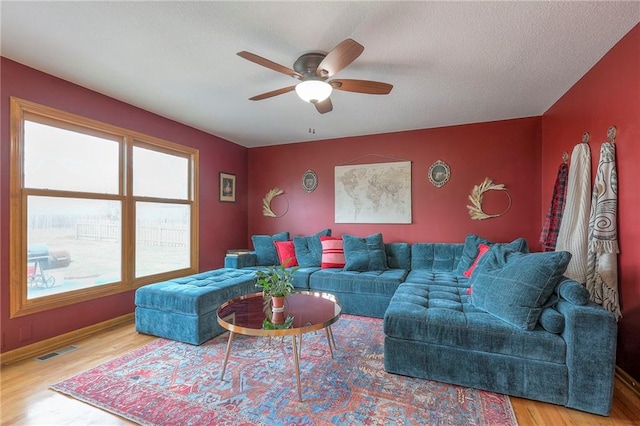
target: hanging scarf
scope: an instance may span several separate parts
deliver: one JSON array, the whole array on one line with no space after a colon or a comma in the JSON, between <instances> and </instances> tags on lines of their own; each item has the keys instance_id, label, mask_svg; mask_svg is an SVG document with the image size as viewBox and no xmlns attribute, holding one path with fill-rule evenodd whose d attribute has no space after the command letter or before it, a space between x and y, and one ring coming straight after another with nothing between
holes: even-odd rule
<instances>
[{"instance_id":1,"label":"hanging scarf","mask_svg":"<svg viewBox=\"0 0 640 426\"><path fill-rule=\"evenodd\" d=\"M592 196L591 211L589 223L589 244L587 286L592 300L615 314L617 318L621 317L619 304L617 266L617 256L619 249L617 238L617 174L615 158L615 144L606 142L601 145L599 165L596 174Z\"/></svg>"},{"instance_id":2,"label":"hanging scarf","mask_svg":"<svg viewBox=\"0 0 640 426\"><path fill-rule=\"evenodd\" d=\"M568 172L568 168L567 164L563 162L559 168L553 191L551 202L540 237L540 241L544 251L554 251L556 245L565 204L567 188Z\"/></svg>"},{"instance_id":3,"label":"hanging scarf","mask_svg":"<svg viewBox=\"0 0 640 426\"><path fill-rule=\"evenodd\" d=\"M571 158L568 181L566 203L564 213L562 217L555 251L568 251L573 255L565 273L566 276L582 284L586 283L587 269L588 241L588 229L591 199L591 158L589 145L585 143L579 143L574 147Z\"/></svg>"}]
</instances>

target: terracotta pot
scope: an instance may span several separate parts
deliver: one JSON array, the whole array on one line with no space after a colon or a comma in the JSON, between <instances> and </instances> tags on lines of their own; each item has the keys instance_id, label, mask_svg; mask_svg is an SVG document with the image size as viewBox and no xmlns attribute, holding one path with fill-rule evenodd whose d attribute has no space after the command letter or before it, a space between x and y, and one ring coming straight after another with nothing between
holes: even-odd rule
<instances>
[{"instance_id":1,"label":"terracotta pot","mask_svg":"<svg viewBox=\"0 0 640 426\"><path fill-rule=\"evenodd\" d=\"M272 323L275 324L283 324L285 320L284 313L285 312L278 312L274 311L272 317Z\"/></svg>"},{"instance_id":2,"label":"terracotta pot","mask_svg":"<svg viewBox=\"0 0 640 426\"><path fill-rule=\"evenodd\" d=\"M285 297L284 296L280 296L276 297L272 296L271 301L272 305L272 309L276 309L281 310L284 306Z\"/></svg>"}]
</instances>

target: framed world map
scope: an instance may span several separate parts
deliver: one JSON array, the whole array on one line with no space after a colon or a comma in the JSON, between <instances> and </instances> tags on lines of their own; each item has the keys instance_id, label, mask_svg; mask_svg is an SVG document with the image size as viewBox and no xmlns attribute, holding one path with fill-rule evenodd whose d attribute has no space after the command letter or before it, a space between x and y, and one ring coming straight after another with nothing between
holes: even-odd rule
<instances>
[{"instance_id":1,"label":"framed world map","mask_svg":"<svg viewBox=\"0 0 640 426\"><path fill-rule=\"evenodd\" d=\"M411 193L411 161L403 161L399 162L393 162L353 165L335 166L335 223L405 223L412 223Z\"/></svg>"}]
</instances>

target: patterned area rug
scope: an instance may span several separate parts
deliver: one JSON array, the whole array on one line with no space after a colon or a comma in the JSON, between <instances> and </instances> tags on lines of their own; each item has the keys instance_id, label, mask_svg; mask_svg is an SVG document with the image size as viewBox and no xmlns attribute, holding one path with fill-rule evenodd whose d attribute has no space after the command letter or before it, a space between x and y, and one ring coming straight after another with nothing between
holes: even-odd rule
<instances>
[{"instance_id":1,"label":"patterned area rug","mask_svg":"<svg viewBox=\"0 0 640 426\"><path fill-rule=\"evenodd\" d=\"M126 355L53 385L53 389L143 425L328 425L416 425L435 424L458 425L517 425L509 399L503 395L431 381L388 374L383 370L383 343L382 320L344 315L332 326L337 348L332 359L324 332L311 333L304 336L300 365L303 402L298 401L290 337L286 340L237 336L234 340L224 380L219 379L228 337L226 333L200 346L159 339Z\"/></svg>"}]
</instances>

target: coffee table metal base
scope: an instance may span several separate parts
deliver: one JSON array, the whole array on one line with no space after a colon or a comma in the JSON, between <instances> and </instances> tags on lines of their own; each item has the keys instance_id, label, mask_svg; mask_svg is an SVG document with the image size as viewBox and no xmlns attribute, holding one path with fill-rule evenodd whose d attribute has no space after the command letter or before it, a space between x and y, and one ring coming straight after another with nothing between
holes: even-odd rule
<instances>
[{"instance_id":1,"label":"coffee table metal base","mask_svg":"<svg viewBox=\"0 0 640 426\"><path fill-rule=\"evenodd\" d=\"M301 382L300 375L299 365L302 349L302 338L303 334L302 333L298 335L291 335L292 339L292 352L296 377L298 396L300 402L302 402ZM224 377L233 340L236 333L230 330L226 349L225 356L220 377L220 380L224 380ZM330 326L325 328L327 338L327 342L329 347L332 359L334 356L335 342L333 334ZM297 344L297 338L300 338L300 345Z\"/></svg>"}]
</instances>

